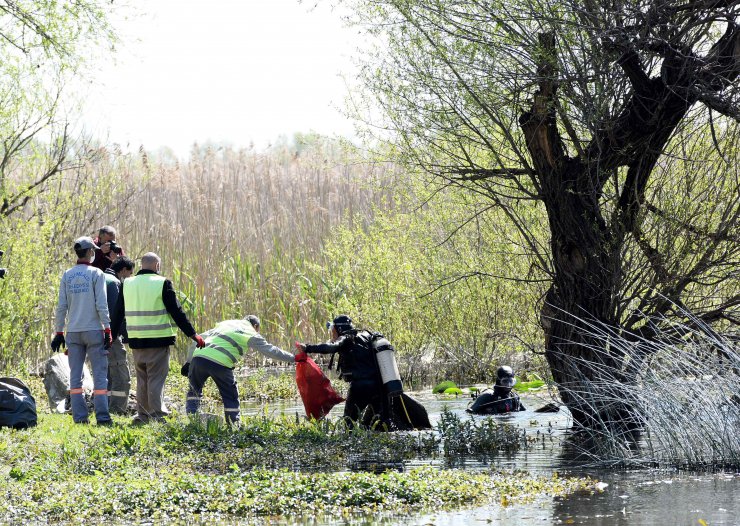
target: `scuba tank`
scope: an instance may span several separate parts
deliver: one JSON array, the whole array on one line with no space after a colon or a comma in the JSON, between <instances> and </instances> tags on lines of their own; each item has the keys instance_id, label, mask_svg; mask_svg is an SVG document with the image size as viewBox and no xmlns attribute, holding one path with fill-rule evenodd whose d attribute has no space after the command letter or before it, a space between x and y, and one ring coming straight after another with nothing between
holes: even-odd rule
<instances>
[{"instance_id":1,"label":"scuba tank","mask_svg":"<svg viewBox=\"0 0 740 526\"><path fill-rule=\"evenodd\" d=\"M371 347L374 352L380 373L384 388L388 396L394 396L403 393L403 388L397 363L395 357L395 350L389 341L382 334L374 334Z\"/></svg>"}]
</instances>

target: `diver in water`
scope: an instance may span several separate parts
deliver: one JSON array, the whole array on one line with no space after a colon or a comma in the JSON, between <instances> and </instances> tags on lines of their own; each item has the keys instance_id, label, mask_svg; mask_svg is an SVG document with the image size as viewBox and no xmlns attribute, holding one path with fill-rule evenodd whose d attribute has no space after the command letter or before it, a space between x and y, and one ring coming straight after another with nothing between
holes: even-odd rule
<instances>
[{"instance_id":1,"label":"diver in water","mask_svg":"<svg viewBox=\"0 0 740 526\"><path fill-rule=\"evenodd\" d=\"M508 366L500 366L496 373L496 380L493 390L487 389L478 396L467 410L468 412L476 414L500 414L520 411L524 411L525 409L521 402L518 394L512 389L516 382L512 368Z\"/></svg>"}]
</instances>

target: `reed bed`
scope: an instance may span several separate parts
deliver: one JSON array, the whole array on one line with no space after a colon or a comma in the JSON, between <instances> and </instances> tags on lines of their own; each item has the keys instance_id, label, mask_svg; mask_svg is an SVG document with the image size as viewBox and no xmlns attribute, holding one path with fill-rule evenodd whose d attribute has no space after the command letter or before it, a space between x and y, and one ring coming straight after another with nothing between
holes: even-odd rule
<instances>
[{"instance_id":1,"label":"reed bed","mask_svg":"<svg viewBox=\"0 0 740 526\"><path fill-rule=\"evenodd\" d=\"M136 258L148 251L157 252L163 259L163 273L172 279L198 330L205 331L221 319L239 317L252 313L263 318L262 331L270 341L286 346L295 338L324 339L323 325L336 301L337 291L331 289L323 273L323 245L331 241L332 229L340 225L361 226L372 220L375 208L391 206L392 168L357 163L350 152L335 142L314 138L308 142L278 145L265 152L208 147L194 148L188 163L143 160L144 172L135 177L132 191L138 197L130 202L119 225L121 242Z\"/></svg>"},{"instance_id":2,"label":"reed bed","mask_svg":"<svg viewBox=\"0 0 740 526\"><path fill-rule=\"evenodd\" d=\"M740 467L740 335L733 333L720 334L684 312L684 321L670 323L664 319L666 329L655 338L648 340L633 337L627 339L613 329L596 322L577 320L579 327L584 328L595 352L626 357L619 369L610 369L601 364L574 359L571 365L584 372L580 378L566 386L575 397L578 405L590 407L595 421L585 429L576 429L578 440L571 443L578 453L600 464L627 466L675 467L691 469Z\"/></svg>"},{"instance_id":3,"label":"reed bed","mask_svg":"<svg viewBox=\"0 0 740 526\"><path fill-rule=\"evenodd\" d=\"M116 147L86 146L79 162L37 193L22 211L0 223L0 247L7 252L2 264L11 268L7 279L0 282L0 369L7 370L21 366L30 369L47 358L60 273L74 261L70 248L73 240L80 235L96 235L98 227L109 223L119 230L118 242L134 260L151 250L163 257L162 274L173 280L182 303L198 331L204 332L220 320L255 313L263 319L262 331L275 345L290 346L294 337L313 340L325 340L324 323L342 292L334 289L324 273L324 247L339 224L362 227L372 221L375 210L393 206L393 166L362 163L343 143L314 136L297 136L292 142L284 141L264 151L194 146L186 163L164 153L153 155L142 149L134 154L124 154ZM21 169L12 175L21 184L26 176Z\"/></svg>"}]
</instances>

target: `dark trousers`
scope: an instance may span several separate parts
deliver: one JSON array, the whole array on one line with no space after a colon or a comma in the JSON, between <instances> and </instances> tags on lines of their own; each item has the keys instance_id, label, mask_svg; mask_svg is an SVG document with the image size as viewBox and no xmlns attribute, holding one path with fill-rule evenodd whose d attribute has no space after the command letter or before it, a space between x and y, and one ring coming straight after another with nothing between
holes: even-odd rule
<instances>
[{"instance_id":1,"label":"dark trousers","mask_svg":"<svg viewBox=\"0 0 740 526\"><path fill-rule=\"evenodd\" d=\"M228 422L238 422L240 418L240 409L237 386L232 369L223 366L205 358L195 357L191 362L189 372L189 388L186 403L186 414L196 414L199 408L204 385L208 378L212 378L216 384L224 405L225 417Z\"/></svg>"},{"instance_id":2,"label":"dark trousers","mask_svg":"<svg viewBox=\"0 0 740 526\"><path fill-rule=\"evenodd\" d=\"M364 427L373 427L378 420L382 424L388 424L388 414L386 401L382 386L374 382L352 381L349 388L344 411L344 417L350 426L357 422Z\"/></svg>"},{"instance_id":3,"label":"dark trousers","mask_svg":"<svg viewBox=\"0 0 740 526\"><path fill-rule=\"evenodd\" d=\"M130 378L130 373L125 348L120 338L114 340L108 356L108 378L109 400L109 412L124 415L128 413L128 402L131 383Z\"/></svg>"}]
</instances>

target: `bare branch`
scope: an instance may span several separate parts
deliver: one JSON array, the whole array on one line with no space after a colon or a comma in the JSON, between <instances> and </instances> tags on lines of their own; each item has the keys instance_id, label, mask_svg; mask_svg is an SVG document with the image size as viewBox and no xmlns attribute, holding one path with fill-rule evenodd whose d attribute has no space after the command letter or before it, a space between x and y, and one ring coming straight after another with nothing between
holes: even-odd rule
<instances>
[{"instance_id":1,"label":"bare branch","mask_svg":"<svg viewBox=\"0 0 740 526\"><path fill-rule=\"evenodd\" d=\"M451 171L454 174L460 176L455 179L462 181L476 181L501 177L508 179L514 179L518 176L531 174L530 170L514 168L493 169L473 168L459 168Z\"/></svg>"}]
</instances>

